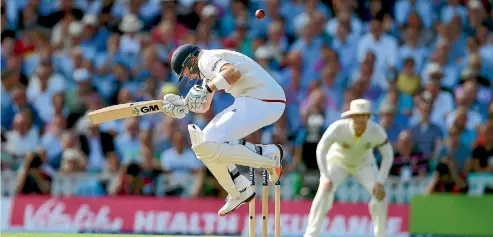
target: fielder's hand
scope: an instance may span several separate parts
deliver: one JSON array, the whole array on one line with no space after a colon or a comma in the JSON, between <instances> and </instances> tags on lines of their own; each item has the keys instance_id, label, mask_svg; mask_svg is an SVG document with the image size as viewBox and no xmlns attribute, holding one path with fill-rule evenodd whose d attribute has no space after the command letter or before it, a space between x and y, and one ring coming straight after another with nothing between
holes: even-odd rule
<instances>
[{"instance_id":1,"label":"fielder's hand","mask_svg":"<svg viewBox=\"0 0 493 237\"><path fill-rule=\"evenodd\" d=\"M384 199L385 197L385 190L383 184L377 183L376 183L373 188L372 191L373 196L378 200L380 201Z\"/></svg>"},{"instance_id":2,"label":"fielder's hand","mask_svg":"<svg viewBox=\"0 0 493 237\"><path fill-rule=\"evenodd\" d=\"M186 97L185 100L189 110L193 112L196 112L201 109L204 104L207 100L208 95L210 94L205 87L206 86L200 85L196 85L191 88Z\"/></svg>"},{"instance_id":3,"label":"fielder's hand","mask_svg":"<svg viewBox=\"0 0 493 237\"><path fill-rule=\"evenodd\" d=\"M179 119L184 118L189 112L188 108L185 102L185 99L177 95L173 94L168 94L164 96L163 101L164 99L163 109L163 113L169 116Z\"/></svg>"}]
</instances>

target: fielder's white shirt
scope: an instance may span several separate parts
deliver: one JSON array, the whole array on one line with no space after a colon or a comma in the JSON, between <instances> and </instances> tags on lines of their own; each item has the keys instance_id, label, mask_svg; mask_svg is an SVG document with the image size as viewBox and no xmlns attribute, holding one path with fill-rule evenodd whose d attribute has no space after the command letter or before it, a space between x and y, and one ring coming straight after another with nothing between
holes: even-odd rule
<instances>
[{"instance_id":1,"label":"fielder's white shirt","mask_svg":"<svg viewBox=\"0 0 493 237\"><path fill-rule=\"evenodd\" d=\"M240 71L242 76L239 80L228 88L224 89L234 97L250 97L262 100L286 100L285 94L281 86L277 83L273 77L251 58L238 52L222 49L217 49L215 50L202 50L198 57L198 66L202 75L204 77L204 83L210 81L218 75L222 66L228 63L230 64Z\"/></svg>"},{"instance_id":2,"label":"fielder's white shirt","mask_svg":"<svg viewBox=\"0 0 493 237\"><path fill-rule=\"evenodd\" d=\"M370 120L367 125L366 129L362 135L357 138L354 133L353 122L351 119L341 119L331 124L322 137L317 148L317 159L323 159L329 162L336 162L352 170L355 170L363 166L374 164L375 160L372 152L374 148L378 148L382 151L383 159L378 180L384 182L388 175L389 170L392 163L393 156L390 145L387 140L387 135L384 129L378 124ZM327 176L326 165L320 165L321 174ZM385 149L381 149L383 146Z\"/></svg>"}]
</instances>

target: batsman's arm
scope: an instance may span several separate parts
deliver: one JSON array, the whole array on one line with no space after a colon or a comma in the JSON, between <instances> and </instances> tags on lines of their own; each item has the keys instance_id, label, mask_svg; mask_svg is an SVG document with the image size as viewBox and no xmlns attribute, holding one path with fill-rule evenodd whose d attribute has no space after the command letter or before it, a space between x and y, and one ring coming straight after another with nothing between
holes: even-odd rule
<instances>
[{"instance_id":1,"label":"batsman's arm","mask_svg":"<svg viewBox=\"0 0 493 237\"><path fill-rule=\"evenodd\" d=\"M226 62L221 68L219 73L210 81L205 84L205 86L210 94L207 99L203 106L200 110L196 111L196 113L205 113L210 107L214 93L215 91L219 90L223 90L229 87L238 81L241 77L240 71L230 64Z\"/></svg>"},{"instance_id":2,"label":"batsman's arm","mask_svg":"<svg viewBox=\"0 0 493 237\"><path fill-rule=\"evenodd\" d=\"M225 63L221 68L219 73L217 74L215 78L210 81L206 84L209 91L209 92L213 92L217 90L223 90L230 87L232 85L236 83L241 77L241 72L232 65L229 63Z\"/></svg>"},{"instance_id":3,"label":"batsman's arm","mask_svg":"<svg viewBox=\"0 0 493 237\"><path fill-rule=\"evenodd\" d=\"M337 124L333 122L324 133L322 137L317 146L316 152L317 164L318 164L321 175L328 179L329 177L328 169L327 164L327 154L330 148L335 141L336 132L337 128Z\"/></svg>"}]
</instances>

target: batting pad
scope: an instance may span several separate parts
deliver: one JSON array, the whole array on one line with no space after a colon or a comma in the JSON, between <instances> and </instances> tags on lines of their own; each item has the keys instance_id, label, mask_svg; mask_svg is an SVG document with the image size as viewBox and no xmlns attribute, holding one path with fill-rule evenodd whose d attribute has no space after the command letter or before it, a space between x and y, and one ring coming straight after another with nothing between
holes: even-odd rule
<instances>
[{"instance_id":1,"label":"batting pad","mask_svg":"<svg viewBox=\"0 0 493 237\"><path fill-rule=\"evenodd\" d=\"M197 146L193 147L192 148L200 159L206 159L210 162L220 164L235 164L257 168L274 168L278 166L278 161L265 156L260 155L243 145L237 144L230 144L219 142L206 141Z\"/></svg>"},{"instance_id":2,"label":"batting pad","mask_svg":"<svg viewBox=\"0 0 493 237\"><path fill-rule=\"evenodd\" d=\"M189 134L190 134L192 149L197 146L204 142L204 135L200 128L197 125L193 124L189 124L188 127Z\"/></svg>"},{"instance_id":3,"label":"batting pad","mask_svg":"<svg viewBox=\"0 0 493 237\"><path fill-rule=\"evenodd\" d=\"M228 164L219 164L211 162L208 158L203 157L196 152L195 152L198 159L199 159L203 162L218 181L221 186L225 189L228 194L235 198L240 196L240 193L236 187L235 183L232 179L228 169ZM204 136L200 128L197 125L191 124L188 127L189 132L193 149L204 142Z\"/></svg>"}]
</instances>

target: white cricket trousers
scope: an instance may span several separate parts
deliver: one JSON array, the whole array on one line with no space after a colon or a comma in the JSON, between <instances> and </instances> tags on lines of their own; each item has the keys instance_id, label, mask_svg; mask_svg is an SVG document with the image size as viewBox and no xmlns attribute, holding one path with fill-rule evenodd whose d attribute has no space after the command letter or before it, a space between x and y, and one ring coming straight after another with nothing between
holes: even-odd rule
<instances>
[{"instance_id":1,"label":"white cricket trousers","mask_svg":"<svg viewBox=\"0 0 493 237\"><path fill-rule=\"evenodd\" d=\"M220 113L216 115L210 123L203 129L204 141L225 142L241 139L258 130L274 123L281 117L285 109L285 101L279 100L261 100L249 97L237 97L233 104ZM222 186L228 193L234 196L239 195L239 191L249 185L245 176L239 174L235 164L218 164L205 161L204 163ZM238 180L243 180L243 182L234 182L232 178L232 173L237 173L241 176Z\"/></svg>"},{"instance_id":2,"label":"white cricket trousers","mask_svg":"<svg viewBox=\"0 0 493 237\"><path fill-rule=\"evenodd\" d=\"M336 190L341 183L343 183L348 175L353 175L357 181L361 183L370 194L377 179L378 170L376 165L373 161L367 160L363 165L358 168L350 168L333 159L327 162L329 179L332 183L332 188L330 191L326 190L322 184L323 177L320 178L320 184L310 210L306 231L303 237L317 237L321 236L321 228L324 220L334 201L334 195ZM386 200L379 201L372 196L369 205L369 210L374 226L374 237L386 237L386 232L387 205ZM366 158L369 159L374 159L373 156Z\"/></svg>"},{"instance_id":3,"label":"white cricket trousers","mask_svg":"<svg viewBox=\"0 0 493 237\"><path fill-rule=\"evenodd\" d=\"M232 141L243 138L256 131L259 129L274 123L281 117L285 109L285 103L274 101L266 101L248 97L237 97L233 104L220 113L216 115L213 119L203 130L205 141L214 141L219 142Z\"/></svg>"}]
</instances>

